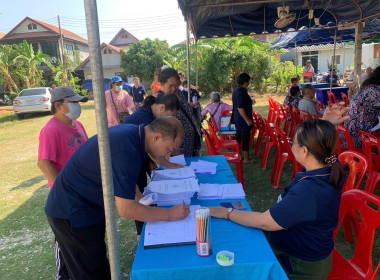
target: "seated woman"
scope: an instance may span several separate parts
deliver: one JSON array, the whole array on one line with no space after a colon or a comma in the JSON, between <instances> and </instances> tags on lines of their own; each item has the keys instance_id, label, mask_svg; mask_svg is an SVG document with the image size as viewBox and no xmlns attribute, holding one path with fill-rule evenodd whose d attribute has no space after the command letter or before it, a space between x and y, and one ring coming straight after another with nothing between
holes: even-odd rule
<instances>
[{"instance_id":1,"label":"seated woman","mask_svg":"<svg viewBox=\"0 0 380 280\"><path fill-rule=\"evenodd\" d=\"M262 229L268 232L268 240L276 256L290 279L327 279L332 269L333 232L337 225L341 194L341 188L344 175L344 171L335 155L337 136L336 130L333 124L327 121L319 119L314 119L303 122L295 134L292 150L297 161L305 167L294 179L279 197L277 203L264 213L235 210L231 208L215 207L210 208L212 217L224 218L245 226Z\"/></svg>"},{"instance_id":2,"label":"seated woman","mask_svg":"<svg viewBox=\"0 0 380 280\"><path fill-rule=\"evenodd\" d=\"M212 92L211 94L211 98L210 100L212 103L205 107L201 112L201 116L204 117L208 113L213 117L216 122L218 129L220 128L220 119L222 112L227 111L231 111L233 108L233 106L225 103L221 101L221 94L218 92Z\"/></svg>"},{"instance_id":3,"label":"seated woman","mask_svg":"<svg viewBox=\"0 0 380 280\"><path fill-rule=\"evenodd\" d=\"M350 119L345 122L345 126L350 132L353 141L356 148L362 148L362 143L359 131L370 133L372 128L377 124L380 113L380 66L378 66L367 80L363 82L362 86L358 92L353 98L350 104L350 109L348 112Z\"/></svg>"}]
</instances>

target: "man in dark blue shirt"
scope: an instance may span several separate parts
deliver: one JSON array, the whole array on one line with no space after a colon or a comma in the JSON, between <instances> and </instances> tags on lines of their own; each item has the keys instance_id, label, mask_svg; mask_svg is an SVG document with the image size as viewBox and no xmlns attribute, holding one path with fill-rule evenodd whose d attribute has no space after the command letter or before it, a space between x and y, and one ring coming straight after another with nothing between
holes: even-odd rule
<instances>
[{"instance_id":1,"label":"man in dark blue shirt","mask_svg":"<svg viewBox=\"0 0 380 280\"><path fill-rule=\"evenodd\" d=\"M247 73L241 73L238 77L237 81L238 85L234 90L232 98L233 104L233 119L236 129L236 139L240 144L242 141L242 148L244 160L244 163L248 163L254 161L249 156L249 148L251 129L253 125L252 114L253 110L252 109L253 102L251 98L248 94L248 90L247 89L249 85L250 77Z\"/></svg>"},{"instance_id":2,"label":"man in dark blue shirt","mask_svg":"<svg viewBox=\"0 0 380 280\"><path fill-rule=\"evenodd\" d=\"M45 210L50 225L60 246L71 279L110 279L109 263L106 256L105 233L105 221L101 174L99 159L98 139L96 135L89 140L72 156L58 176L48 197ZM145 156L145 152L155 158L163 158L171 154L173 150L178 148L183 139L183 128L179 121L173 117L159 117L148 126L122 125L110 128L109 132L113 175L113 183L116 205L119 215L124 218L128 218L145 221L181 220L188 215L190 211L188 206L183 205L162 209L150 207L138 203L138 199L141 194L136 189L137 179Z\"/></svg>"},{"instance_id":3,"label":"man in dark blue shirt","mask_svg":"<svg viewBox=\"0 0 380 280\"><path fill-rule=\"evenodd\" d=\"M329 69L330 72L329 75L326 76L326 82L330 84L331 80L331 71L332 73L332 86L339 86L338 81L339 83L339 79L338 75L336 75L335 69Z\"/></svg>"},{"instance_id":4,"label":"man in dark blue shirt","mask_svg":"<svg viewBox=\"0 0 380 280\"><path fill-rule=\"evenodd\" d=\"M142 107L144 99L145 98L147 94L145 89L141 84L140 86L140 81L138 77L134 77L133 81L134 85L131 89L131 95L135 104L136 109Z\"/></svg>"}]
</instances>

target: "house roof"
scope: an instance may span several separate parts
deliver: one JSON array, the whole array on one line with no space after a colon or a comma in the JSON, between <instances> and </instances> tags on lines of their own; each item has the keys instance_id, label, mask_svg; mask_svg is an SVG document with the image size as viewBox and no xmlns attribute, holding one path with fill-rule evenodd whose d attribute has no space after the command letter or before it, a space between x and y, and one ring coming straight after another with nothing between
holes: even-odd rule
<instances>
[{"instance_id":1,"label":"house roof","mask_svg":"<svg viewBox=\"0 0 380 280\"><path fill-rule=\"evenodd\" d=\"M123 28L122 27L119 31L110 42L109 44L111 44L111 45L115 43L116 40L121 33L126 33L128 34L137 41L139 41L139 39L138 39L133 35L129 32Z\"/></svg>"},{"instance_id":2,"label":"house roof","mask_svg":"<svg viewBox=\"0 0 380 280\"><path fill-rule=\"evenodd\" d=\"M4 37L6 34L7 33L0 32L0 39Z\"/></svg>"},{"instance_id":3,"label":"house roof","mask_svg":"<svg viewBox=\"0 0 380 280\"><path fill-rule=\"evenodd\" d=\"M298 47L296 48L297 52L309 51L326 50L333 50L334 48L334 44L322 44L320 45L314 45L304 46ZM342 49L344 48L348 49L348 48L352 49L354 47L343 43L337 43L336 45L336 49Z\"/></svg>"},{"instance_id":4,"label":"house roof","mask_svg":"<svg viewBox=\"0 0 380 280\"><path fill-rule=\"evenodd\" d=\"M1 40L6 41L16 39L43 37L58 36L60 35L58 27L38 20L28 17L26 17L18 24L1 39ZM22 24L28 20L29 20L45 28L51 32L53 34L49 34L45 32L33 32L18 34L13 34L14 31ZM62 34L64 38L75 40L83 43L88 44L88 41L82 37L72 32L65 29L61 28Z\"/></svg>"},{"instance_id":5,"label":"house roof","mask_svg":"<svg viewBox=\"0 0 380 280\"><path fill-rule=\"evenodd\" d=\"M107 47L113 50L119 54L121 49L112 45L108 44L103 42L101 45L101 51L102 51ZM82 69L90 60L90 56L89 56L84 60L83 60L81 64L74 70L76 71Z\"/></svg>"}]
</instances>

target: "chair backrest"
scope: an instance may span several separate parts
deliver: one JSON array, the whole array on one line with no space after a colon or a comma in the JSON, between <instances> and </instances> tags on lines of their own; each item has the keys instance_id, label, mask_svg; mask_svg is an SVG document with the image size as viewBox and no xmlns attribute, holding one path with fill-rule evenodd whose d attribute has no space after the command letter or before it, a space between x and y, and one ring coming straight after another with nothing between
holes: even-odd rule
<instances>
[{"instance_id":1,"label":"chair backrest","mask_svg":"<svg viewBox=\"0 0 380 280\"><path fill-rule=\"evenodd\" d=\"M330 91L327 91L329 101L328 102L329 106L331 106L335 103L339 103L338 102L334 93Z\"/></svg>"},{"instance_id":2,"label":"chair backrest","mask_svg":"<svg viewBox=\"0 0 380 280\"><path fill-rule=\"evenodd\" d=\"M216 148L222 148L221 146L221 142L217 135L217 133L213 127L213 126L209 124L208 127L210 132L209 135L214 143L215 143Z\"/></svg>"},{"instance_id":3,"label":"chair backrest","mask_svg":"<svg viewBox=\"0 0 380 280\"><path fill-rule=\"evenodd\" d=\"M203 127L201 130L205 137L205 140L208 151L208 155L211 156L216 155L218 154L216 150L213 142L211 137L207 131Z\"/></svg>"},{"instance_id":4,"label":"chair backrest","mask_svg":"<svg viewBox=\"0 0 380 280\"><path fill-rule=\"evenodd\" d=\"M276 125L264 119L263 120L264 122L266 127L266 131L270 139L267 138L267 141L273 142L273 145L277 147L278 146L278 142L277 129Z\"/></svg>"},{"instance_id":5,"label":"chair backrest","mask_svg":"<svg viewBox=\"0 0 380 280\"><path fill-rule=\"evenodd\" d=\"M276 109L275 113L276 115L276 120L275 124L279 127L281 128L282 127L282 123L287 120L287 114L285 110L281 104L279 102L275 101Z\"/></svg>"},{"instance_id":6,"label":"chair backrest","mask_svg":"<svg viewBox=\"0 0 380 280\"><path fill-rule=\"evenodd\" d=\"M303 110L299 110L300 116L301 121L303 122L308 119L313 119L313 118L308 112Z\"/></svg>"},{"instance_id":7,"label":"chair backrest","mask_svg":"<svg viewBox=\"0 0 380 280\"><path fill-rule=\"evenodd\" d=\"M300 117L300 113L297 107L293 106L292 108L294 119L295 117L296 124L301 124L302 122Z\"/></svg>"},{"instance_id":8,"label":"chair backrest","mask_svg":"<svg viewBox=\"0 0 380 280\"><path fill-rule=\"evenodd\" d=\"M274 123L276 119L276 110L277 112L275 100L269 96L268 97L269 106L268 119L267 117L268 121L269 121Z\"/></svg>"},{"instance_id":9,"label":"chair backrest","mask_svg":"<svg viewBox=\"0 0 380 280\"><path fill-rule=\"evenodd\" d=\"M380 197L360 190L349 190L342 194L342 197L339 214L339 221L338 226L334 233L334 242L335 240L339 229L343 222L349 219L358 219L358 228L356 232L356 243L354 255L352 259L347 261L356 269L360 269L365 276L363 279L371 279L374 275L372 256L375 239L376 229L380 228Z\"/></svg>"},{"instance_id":10,"label":"chair backrest","mask_svg":"<svg viewBox=\"0 0 380 280\"><path fill-rule=\"evenodd\" d=\"M339 125L336 127L337 133L337 143L336 154L341 154L342 152L350 150L351 151L355 151L356 149L352 140L351 135L347 128L343 125Z\"/></svg>"},{"instance_id":11,"label":"chair backrest","mask_svg":"<svg viewBox=\"0 0 380 280\"><path fill-rule=\"evenodd\" d=\"M213 126L214 129L217 133L219 130L219 129L215 120L213 116L208 112L208 113L210 116L208 123L208 124Z\"/></svg>"},{"instance_id":12,"label":"chair backrest","mask_svg":"<svg viewBox=\"0 0 380 280\"><path fill-rule=\"evenodd\" d=\"M342 101L345 102L345 105L349 105L350 103L350 102L346 94L342 92L341 91Z\"/></svg>"},{"instance_id":13,"label":"chair backrest","mask_svg":"<svg viewBox=\"0 0 380 280\"><path fill-rule=\"evenodd\" d=\"M221 115L222 116L232 116L232 111L226 110L222 112Z\"/></svg>"},{"instance_id":14,"label":"chair backrest","mask_svg":"<svg viewBox=\"0 0 380 280\"><path fill-rule=\"evenodd\" d=\"M363 144L364 150L364 154L366 155L368 162L369 171L373 170L376 171L380 171L380 140L371 134L361 131L360 132L361 137Z\"/></svg>"},{"instance_id":15,"label":"chair backrest","mask_svg":"<svg viewBox=\"0 0 380 280\"><path fill-rule=\"evenodd\" d=\"M349 170L349 174L343 187L342 193L343 192L353 189L359 189L363 183L365 177L368 170L368 162L366 158L361 154L355 151L346 151L341 153L338 158L343 167L348 166Z\"/></svg>"},{"instance_id":16,"label":"chair backrest","mask_svg":"<svg viewBox=\"0 0 380 280\"><path fill-rule=\"evenodd\" d=\"M257 129L261 132L259 133L264 133L265 135L265 123L263 123L263 119L261 115L255 110L253 110L253 119L255 120L257 127Z\"/></svg>"},{"instance_id":17,"label":"chair backrest","mask_svg":"<svg viewBox=\"0 0 380 280\"><path fill-rule=\"evenodd\" d=\"M318 111L320 111L324 110L324 106L322 102L318 100L318 108L317 106Z\"/></svg>"},{"instance_id":18,"label":"chair backrest","mask_svg":"<svg viewBox=\"0 0 380 280\"><path fill-rule=\"evenodd\" d=\"M293 153L291 149L291 146L289 142L289 138L287 136L282 130L277 128L277 134L279 143L278 143L280 147L282 153L288 153L289 157L294 157Z\"/></svg>"}]
</instances>

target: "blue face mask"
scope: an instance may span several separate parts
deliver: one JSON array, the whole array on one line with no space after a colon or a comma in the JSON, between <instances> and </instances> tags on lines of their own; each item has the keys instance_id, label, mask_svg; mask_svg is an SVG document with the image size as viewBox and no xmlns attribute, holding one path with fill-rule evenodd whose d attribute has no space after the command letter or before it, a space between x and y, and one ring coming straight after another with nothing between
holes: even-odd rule
<instances>
[{"instance_id":1,"label":"blue face mask","mask_svg":"<svg viewBox=\"0 0 380 280\"><path fill-rule=\"evenodd\" d=\"M67 103L69 109L69 113L66 113L65 115L72 120L75 120L79 117L81 113L81 107L79 103Z\"/></svg>"},{"instance_id":2,"label":"blue face mask","mask_svg":"<svg viewBox=\"0 0 380 280\"><path fill-rule=\"evenodd\" d=\"M122 86L116 86L115 90L116 92L120 92L122 90Z\"/></svg>"}]
</instances>

